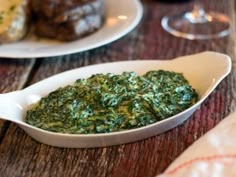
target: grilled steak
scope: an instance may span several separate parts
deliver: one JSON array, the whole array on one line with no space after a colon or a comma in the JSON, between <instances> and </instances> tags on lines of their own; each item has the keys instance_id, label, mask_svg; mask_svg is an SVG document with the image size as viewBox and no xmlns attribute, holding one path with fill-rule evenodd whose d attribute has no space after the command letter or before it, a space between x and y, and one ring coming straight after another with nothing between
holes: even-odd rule
<instances>
[{"instance_id":1,"label":"grilled steak","mask_svg":"<svg viewBox=\"0 0 236 177\"><path fill-rule=\"evenodd\" d=\"M35 31L38 36L59 39L57 40L69 41L77 39L89 34L95 31L100 28L103 22L104 12L104 0L44 0L43 2L38 0L32 0L31 3L32 11L35 19L34 20L36 24Z\"/></svg>"}]
</instances>

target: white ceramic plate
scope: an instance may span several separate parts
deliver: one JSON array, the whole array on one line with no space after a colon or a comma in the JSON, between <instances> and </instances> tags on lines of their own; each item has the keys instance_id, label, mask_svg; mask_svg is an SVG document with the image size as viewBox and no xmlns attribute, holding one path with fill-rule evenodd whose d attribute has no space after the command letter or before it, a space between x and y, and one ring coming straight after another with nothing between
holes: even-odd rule
<instances>
[{"instance_id":1,"label":"white ceramic plate","mask_svg":"<svg viewBox=\"0 0 236 177\"><path fill-rule=\"evenodd\" d=\"M106 13L105 24L96 32L88 36L78 40L70 42L65 43L52 40L40 39L34 36L30 35L23 40L15 43L0 45L0 57L13 58L27 58L48 57L69 54L80 52L98 47L107 44L116 40L120 38L132 30L140 22L143 12L142 3L138 0L105 0L105 5Z\"/></svg>"},{"instance_id":2,"label":"white ceramic plate","mask_svg":"<svg viewBox=\"0 0 236 177\"><path fill-rule=\"evenodd\" d=\"M12 121L18 124L32 137L38 141L49 145L61 147L79 148L98 147L114 145L132 142L144 139L164 132L179 125L189 117L216 87L229 73L231 69L231 59L227 55L211 52L205 52L199 54L182 57L172 60L142 60L132 61L116 62L89 66L72 70L58 74L47 79L41 81L29 87L22 90L5 94L0 94L0 117L4 119ZM26 111L30 105L36 102L41 98L57 88L71 84L78 78L85 78L97 73L121 73L124 71L134 71L138 74L141 75L151 70L157 70L161 69L183 73L192 86L196 89L200 97L199 101L194 105L188 109L176 115L150 125L135 129L118 132L110 133L94 134L82 135L55 133L43 130L32 126L24 122L24 118Z\"/></svg>"}]
</instances>

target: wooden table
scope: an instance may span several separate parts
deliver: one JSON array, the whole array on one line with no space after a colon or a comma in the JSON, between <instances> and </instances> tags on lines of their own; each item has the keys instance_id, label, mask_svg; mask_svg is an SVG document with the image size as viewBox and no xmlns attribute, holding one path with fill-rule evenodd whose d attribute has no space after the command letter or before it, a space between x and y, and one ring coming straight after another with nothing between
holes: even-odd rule
<instances>
[{"instance_id":1,"label":"wooden table","mask_svg":"<svg viewBox=\"0 0 236 177\"><path fill-rule=\"evenodd\" d=\"M63 177L68 176L95 177L152 177L163 172L168 165L188 147L195 141L209 130L219 123L224 117L235 110L236 103L235 46L235 31L236 13L234 1L216 0L202 1L206 4L206 9L216 10L224 13L230 17L232 21L232 32L229 36L219 39L200 41L193 41L174 37L163 30L160 24L161 17L167 14L176 13L191 7L191 2L171 4L158 2L154 0L143 0L144 14L140 24L130 33L118 40L110 44L92 50L74 54L56 57L32 59L12 59L0 58L0 93L4 93L21 89L54 74L71 69L93 64L125 60L148 59L170 59L187 54L191 54L207 50L215 51L225 53L232 57L233 65L233 72L225 79L221 83L202 105L186 122L175 128L160 135L149 138L138 142L110 147L86 149L76 149L58 148L38 143L29 136L20 128L16 124L6 121L0 120L0 176L5 177L19 176L24 177L48 176L53 177L58 176Z\"/></svg>"}]
</instances>

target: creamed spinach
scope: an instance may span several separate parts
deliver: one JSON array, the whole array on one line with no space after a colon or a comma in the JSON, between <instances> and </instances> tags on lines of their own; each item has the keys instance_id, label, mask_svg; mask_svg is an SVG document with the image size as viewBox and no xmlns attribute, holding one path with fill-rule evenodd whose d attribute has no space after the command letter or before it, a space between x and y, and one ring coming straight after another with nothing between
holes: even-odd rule
<instances>
[{"instance_id":1,"label":"creamed spinach","mask_svg":"<svg viewBox=\"0 0 236 177\"><path fill-rule=\"evenodd\" d=\"M125 130L145 126L164 119L176 114L188 108L197 101L198 95L194 88L192 88L182 74L163 70L149 71L144 76L139 76L133 72L125 72L119 75L110 73L106 74L99 74L93 75L89 78L85 79L78 79L73 85L69 85L51 92L48 96L41 99L32 109L27 111L26 120L27 123L45 130L56 132L76 134L105 133Z\"/></svg>"}]
</instances>

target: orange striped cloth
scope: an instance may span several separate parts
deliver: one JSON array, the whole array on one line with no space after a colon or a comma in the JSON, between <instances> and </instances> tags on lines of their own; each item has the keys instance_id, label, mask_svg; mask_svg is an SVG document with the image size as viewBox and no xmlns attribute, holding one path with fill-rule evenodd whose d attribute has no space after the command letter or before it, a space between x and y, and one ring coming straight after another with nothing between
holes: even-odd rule
<instances>
[{"instance_id":1,"label":"orange striped cloth","mask_svg":"<svg viewBox=\"0 0 236 177\"><path fill-rule=\"evenodd\" d=\"M166 169L164 173L156 177L214 177L236 177L236 112L231 114L223 120L214 128L207 133L194 143L185 151Z\"/></svg>"}]
</instances>

